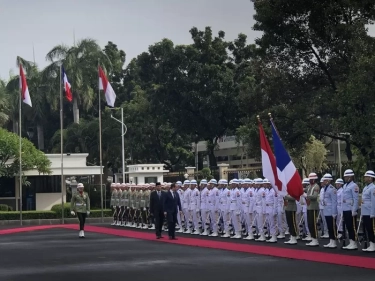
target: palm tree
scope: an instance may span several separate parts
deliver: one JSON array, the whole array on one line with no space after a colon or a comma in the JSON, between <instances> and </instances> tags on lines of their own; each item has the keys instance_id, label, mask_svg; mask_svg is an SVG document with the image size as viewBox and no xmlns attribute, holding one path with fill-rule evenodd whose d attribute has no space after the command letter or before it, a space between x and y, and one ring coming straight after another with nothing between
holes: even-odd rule
<instances>
[{"instance_id":1,"label":"palm tree","mask_svg":"<svg viewBox=\"0 0 375 281\"><path fill-rule=\"evenodd\" d=\"M9 102L6 87L6 82L0 79L0 126L3 127L9 119L9 114L8 116L9 110Z\"/></svg>"},{"instance_id":2,"label":"palm tree","mask_svg":"<svg viewBox=\"0 0 375 281\"><path fill-rule=\"evenodd\" d=\"M46 60L52 63L43 70L43 80L48 82L51 91L57 91L54 89L59 89L60 74L59 70L62 63L72 86L73 100L73 115L74 123L79 123L79 110L80 106L85 110L90 109L93 105L98 84L98 61L105 67L111 65L109 60L95 40L89 39L84 39L79 41L76 46L70 47L63 45L59 45L50 50L46 56ZM53 104L58 105L59 95L55 95L56 100Z\"/></svg>"}]
</instances>

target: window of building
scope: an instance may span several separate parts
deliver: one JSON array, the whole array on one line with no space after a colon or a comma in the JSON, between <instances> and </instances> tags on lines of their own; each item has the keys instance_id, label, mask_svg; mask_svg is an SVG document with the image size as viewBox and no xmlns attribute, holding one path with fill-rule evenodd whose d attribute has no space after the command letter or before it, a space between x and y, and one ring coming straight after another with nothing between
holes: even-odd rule
<instances>
[{"instance_id":1,"label":"window of building","mask_svg":"<svg viewBox=\"0 0 375 281\"><path fill-rule=\"evenodd\" d=\"M156 183L157 181L157 177L145 177L145 181L146 185L148 183Z\"/></svg>"},{"instance_id":2,"label":"window of building","mask_svg":"<svg viewBox=\"0 0 375 281\"><path fill-rule=\"evenodd\" d=\"M30 183L30 188L36 193L54 193L61 192L61 177L59 176L37 176L33 177L28 177L27 179Z\"/></svg>"},{"instance_id":3,"label":"window of building","mask_svg":"<svg viewBox=\"0 0 375 281\"><path fill-rule=\"evenodd\" d=\"M0 197L15 197L15 178L0 177Z\"/></svg>"},{"instance_id":4,"label":"window of building","mask_svg":"<svg viewBox=\"0 0 375 281\"><path fill-rule=\"evenodd\" d=\"M227 161L228 161L228 156L218 156L217 159L218 162Z\"/></svg>"}]
</instances>

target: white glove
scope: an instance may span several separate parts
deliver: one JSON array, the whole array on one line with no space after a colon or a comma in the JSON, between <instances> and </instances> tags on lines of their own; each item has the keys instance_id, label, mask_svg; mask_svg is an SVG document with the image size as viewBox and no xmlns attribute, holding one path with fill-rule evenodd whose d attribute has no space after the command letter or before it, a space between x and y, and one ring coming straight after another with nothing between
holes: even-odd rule
<instances>
[{"instance_id":1,"label":"white glove","mask_svg":"<svg viewBox=\"0 0 375 281\"><path fill-rule=\"evenodd\" d=\"M146 208L143 208L143 211L146 211Z\"/></svg>"},{"instance_id":2,"label":"white glove","mask_svg":"<svg viewBox=\"0 0 375 281\"><path fill-rule=\"evenodd\" d=\"M113 206L113 209L116 209L116 206Z\"/></svg>"},{"instance_id":3,"label":"white glove","mask_svg":"<svg viewBox=\"0 0 375 281\"><path fill-rule=\"evenodd\" d=\"M196 213L200 212L200 209L196 209Z\"/></svg>"},{"instance_id":4,"label":"white glove","mask_svg":"<svg viewBox=\"0 0 375 281\"><path fill-rule=\"evenodd\" d=\"M128 206L127 209L130 209Z\"/></svg>"},{"instance_id":5,"label":"white glove","mask_svg":"<svg viewBox=\"0 0 375 281\"><path fill-rule=\"evenodd\" d=\"M333 218L336 218L338 216L336 215L332 215Z\"/></svg>"},{"instance_id":6,"label":"white glove","mask_svg":"<svg viewBox=\"0 0 375 281\"><path fill-rule=\"evenodd\" d=\"M356 216L357 214L357 212L353 212L352 210L352 216Z\"/></svg>"},{"instance_id":7,"label":"white glove","mask_svg":"<svg viewBox=\"0 0 375 281\"><path fill-rule=\"evenodd\" d=\"M90 213L90 211L87 211L87 215L91 214Z\"/></svg>"},{"instance_id":8,"label":"white glove","mask_svg":"<svg viewBox=\"0 0 375 281\"><path fill-rule=\"evenodd\" d=\"M303 197L305 197L306 199L307 195L306 192L305 194L304 192Z\"/></svg>"},{"instance_id":9,"label":"white glove","mask_svg":"<svg viewBox=\"0 0 375 281\"><path fill-rule=\"evenodd\" d=\"M74 216L75 216L75 212L73 211L71 211L71 215Z\"/></svg>"}]
</instances>

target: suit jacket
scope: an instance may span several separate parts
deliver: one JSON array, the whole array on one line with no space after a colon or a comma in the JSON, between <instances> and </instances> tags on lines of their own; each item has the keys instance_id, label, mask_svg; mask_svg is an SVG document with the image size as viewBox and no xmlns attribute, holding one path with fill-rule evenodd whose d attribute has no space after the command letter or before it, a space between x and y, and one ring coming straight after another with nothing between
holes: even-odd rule
<instances>
[{"instance_id":1,"label":"suit jacket","mask_svg":"<svg viewBox=\"0 0 375 281\"><path fill-rule=\"evenodd\" d=\"M165 192L161 191L160 190L160 194L161 192L160 199L157 193L157 191L152 191L150 197L150 212L151 214L155 214L162 213L164 209L163 208L164 199L165 195Z\"/></svg>"},{"instance_id":2,"label":"suit jacket","mask_svg":"<svg viewBox=\"0 0 375 281\"><path fill-rule=\"evenodd\" d=\"M177 207L179 207L180 211L181 209L182 211L180 198L177 192L173 192L174 196L173 198L171 191L167 191L164 197L164 212L171 213L177 213Z\"/></svg>"}]
</instances>

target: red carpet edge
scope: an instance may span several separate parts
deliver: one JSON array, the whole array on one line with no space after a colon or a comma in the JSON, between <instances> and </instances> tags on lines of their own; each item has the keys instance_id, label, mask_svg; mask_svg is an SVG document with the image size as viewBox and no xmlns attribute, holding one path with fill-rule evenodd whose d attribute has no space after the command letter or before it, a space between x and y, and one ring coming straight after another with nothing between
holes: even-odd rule
<instances>
[{"instance_id":1,"label":"red carpet edge","mask_svg":"<svg viewBox=\"0 0 375 281\"><path fill-rule=\"evenodd\" d=\"M205 240L193 238L178 237L178 240L172 240L164 239L156 240L154 234L150 233L116 229L103 227L91 226L86 226L86 231L98 233L118 236L152 241L182 245L199 247L232 251L256 254L276 257L318 262L355 267L371 269L375 269L375 259L368 257L353 256L304 250L289 249L267 246L248 245L244 244L226 242ZM70 229L78 229L77 225L64 225L60 227Z\"/></svg>"}]
</instances>

